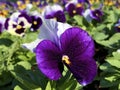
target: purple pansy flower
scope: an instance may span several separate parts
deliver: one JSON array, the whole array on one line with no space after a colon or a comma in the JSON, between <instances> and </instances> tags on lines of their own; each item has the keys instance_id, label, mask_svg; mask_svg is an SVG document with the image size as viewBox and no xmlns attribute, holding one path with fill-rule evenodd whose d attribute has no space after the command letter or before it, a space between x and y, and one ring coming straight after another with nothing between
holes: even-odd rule
<instances>
[{"instance_id":1,"label":"purple pansy flower","mask_svg":"<svg viewBox=\"0 0 120 90\"><path fill-rule=\"evenodd\" d=\"M64 32L59 35L60 36L57 42L57 43L53 41L46 39L47 40L42 40L37 46L35 51L36 55L36 58L39 69L50 79L53 80L57 80L62 76L63 68L64 67L63 64L67 66L67 67L73 74L73 75L77 80L80 84L84 85L88 84L93 80L96 75L97 71L97 66L94 59L93 60L94 52L94 43L92 39L88 34L87 32L77 27L73 27L66 29Z\"/></svg>"},{"instance_id":2,"label":"purple pansy flower","mask_svg":"<svg viewBox=\"0 0 120 90\"><path fill-rule=\"evenodd\" d=\"M99 9L94 9L96 10L91 10L90 16L93 20L94 19L98 21L101 21L101 17L103 16L103 12Z\"/></svg>"},{"instance_id":3,"label":"purple pansy flower","mask_svg":"<svg viewBox=\"0 0 120 90\"><path fill-rule=\"evenodd\" d=\"M4 25L5 25L5 29L10 33L14 35L21 36L23 36L25 32L25 31L28 27L29 29L31 25L31 19L26 13L22 13L16 12L17 13L13 13L10 17L11 18L7 18Z\"/></svg>"},{"instance_id":4,"label":"purple pansy flower","mask_svg":"<svg viewBox=\"0 0 120 90\"><path fill-rule=\"evenodd\" d=\"M31 16L32 22L31 28L30 26L31 31L36 31L38 29L40 29L38 28L42 25L42 21L41 17L37 16Z\"/></svg>"},{"instance_id":5,"label":"purple pansy flower","mask_svg":"<svg viewBox=\"0 0 120 90\"><path fill-rule=\"evenodd\" d=\"M84 11L86 12L83 13L83 15L86 19L89 23L90 22L94 19L94 20L101 21L101 17L103 16L103 12L99 9L91 10L92 9L88 9Z\"/></svg>"},{"instance_id":6,"label":"purple pansy flower","mask_svg":"<svg viewBox=\"0 0 120 90\"><path fill-rule=\"evenodd\" d=\"M103 5L101 4L99 8L95 9L92 10L91 8L91 4L88 9L86 9L84 13L83 14L83 15L86 19L89 23L90 22L94 19L94 20L101 21L101 17L103 16L103 11L101 9Z\"/></svg>"},{"instance_id":7,"label":"purple pansy flower","mask_svg":"<svg viewBox=\"0 0 120 90\"><path fill-rule=\"evenodd\" d=\"M54 18L58 21L61 22L65 22L66 20L65 15L63 9L60 5L56 4L55 4L52 6L48 5L48 7L47 5L43 11L43 15L46 19L50 19Z\"/></svg>"},{"instance_id":8,"label":"purple pansy flower","mask_svg":"<svg viewBox=\"0 0 120 90\"><path fill-rule=\"evenodd\" d=\"M72 2L74 1L69 2L67 5L66 3L65 9L72 18L73 16L79 14L77 15L82 15L82 14L84 10L82 4L77 2L77 1Z\"/></svg>"},{"instance_id":9,"label":"purple pansy flower","mask_svg":"<svg viewBox=\"0 0 120 90\"><path fill-rule=\"evenodd\" d=\"M115 24L115 28L117 32L120 32L120 19L119 19L117 24Z\"/></svg>"}]
</instances>

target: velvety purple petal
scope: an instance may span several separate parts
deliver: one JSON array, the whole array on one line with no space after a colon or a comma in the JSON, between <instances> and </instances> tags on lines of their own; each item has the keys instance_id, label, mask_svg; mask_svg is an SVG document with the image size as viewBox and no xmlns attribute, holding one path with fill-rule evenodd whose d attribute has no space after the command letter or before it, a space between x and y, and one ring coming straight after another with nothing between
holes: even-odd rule
<instances>
[{"instance_id":1,"label":"velvety purple petal","mask_svg":"<svg viewBox=\"0 0 120 90\"><path fill-rule=\"evenodd\" d=\"M44 74L50 79L54 80L58 80L61 76L63 74L61 74L63 70L63 65L61 61L61 54L59 49L55 44L48 40L44 40L40 42L36 48L36 52L35 50L36 54L36 58L37 62L39 68L43 73Z\"/></svg>"},{"instance_id":2,"label":"velvety purple petal","mask_svg":"<svg viewBox=\"0 0 120 90\"><path fill-rule=\"evenodd\" d=\"M54 18L54 12L49 13L51 14L46 14L45 17L46 19L50 19Z\"/></svg>"},{"instance_id":3,"label":"velvety purple petal","mask_svg":"<svg viewBox=\"0 0 120 90\"><path fill-rule=\"evenodd\" d=\"M43 14L43 16L47 19L55 18L54 17L54 11L53 11L51 6L49 5L47 6L46 6L42 14Z\"/></svg>"},{"instance_id":4,"label":"velvety purple petal","mask_svg":"<svg viewBox=\"0 0 120 90\"><path fill-rule=\"evenodd\" d=\"M26 14L26 13L22 13L17 17L24 17L30 24L32 21L32 20L29 15Z\"/></svg>"},{"instance_id":5,"label":"velvety purple petal","mask_svg":"<svg viewBox=\"0 0 120 90\"><path fill-rule=\"evenodd\" d=\"M81 58L81 59L93 57L94 55L95 48L94 45L93 38L92 40L91 36L88 35L88 33L80 28L76 27L73 27L68 29L61 35L60 39L61 45L61 50L62 50L64 55L67 55L72 59L76 57L77 58Z\"/></svg>"},{"instance_id":6,"label":"velvety purple petal","mask_svg":"<svg viewBox=\"0 0 120 90\"><path fill-rule=\"evenodd\" d=\"M0 22L0 34L2 31L2 24Z\"/></svg>"},{"instance_id":7,"label":"velvety purple petal","mask_svg":"<svg viewBox=\"0 0 120 90\"><path fill-rule=\"evenodd\" d=\"M80 7L76 8L76 10L78 15L82 15L82 14L84 11L83 7Z\"/></svg>"},{"instance_id":8,"label":"velvety purple petal","mask_svg":"<svg viewBox=\"0 0 120 90\"><path fill-rule=\"evenodd\" d=\"M86 59L82 59L78 58L81 60L72 60L75 62L70 62L72 63L68 66L67 64L67 66L69 69L73 74L73 75L77 80L80 84L84 86L92 82L95 77L97 73L97 66L95 60L91 58Z\"/></svg>"},{"instance_id":9,"label":"velvety purple petal","mask_svg":"<svg viewBox=\"0 0 120 90\"><path fill-rule=\"evenodd\" d=\"M4 25L5 29L8 29L8 23L10 19L8 18L7 18Z\"/></svg>"},{"instance_id":10,"label":"velvety purple petal","mask_svg":"<svg viewBox=\"0 0 120 90\"><path fill-rule=\"evenodd\" d=\"M25 32L25 28L20 28L22 29L16 29L15 31L17 34L21 34Z\"/></svg>"},{"instance_id":11,"label":"velvety purple petal","mask_svg":"<svg viewBox=\"0 0 120 90\"><path fill-rule=\"evenodd\" d=\"M54 15L55 18L56 16L57 21L61 22L65 22L66 20L65 15L63 11L57 11Z\"/></svg>"},{"instance_id":12,"label":"velvety purple petal","mask_svg":"<svg viewBox=\"0 0 120 90\"><path fill-rule=\"evenodd\" d=\"M89 3L89 0L78 0L79 3L86 3L84 2Z\"/></svg>"}]
</instances>

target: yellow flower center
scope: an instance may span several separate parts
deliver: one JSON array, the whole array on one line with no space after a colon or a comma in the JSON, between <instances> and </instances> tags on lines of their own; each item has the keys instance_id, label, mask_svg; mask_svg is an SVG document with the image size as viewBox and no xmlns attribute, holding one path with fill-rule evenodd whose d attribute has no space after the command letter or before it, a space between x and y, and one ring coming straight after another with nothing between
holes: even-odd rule
<instances>
[{"instance_id":1,"label":"yellow flower center","mask_svg":"<svg viewBox=\"0 0 120 90\"><path fill-rule=\"evenodd\" d=\"M117 27L120 28L120 26Z\"/></svg>"},{"instance_id":2,"label":"yellow flower center","mask_svg":"<svg viewBox=\"0 0 120 90\"><path fill-rule=\"evenodd\" d=\"M62 61L69 65L71 64L71 63L68 56L67 55L63 55L62 57Z\"/></svg>"},{"instance_id":3,"label":"yellow flower center","mask_svg":"<svg viewBox=\"0 0 120 90\"><path fill-rule=\"evenodd\" d=\"M37 25L37 21L34 21L33 24L36 25Z\"/></svg>"},{"instance_id":4,"label":"yellow flower center","mask_svg":"<svg viewBox=\"0 0 120 90\"><path fill-rule=\"evenodd\" d=\"M17 29L21 29L23 27L21 25L17 25Z\"/></svg>"},{"instance_id":5,"label":"yellow flower center","mask_svg":"<svg viewBox=\"0 0 120 90\"><path fill-rule=\"evenodd\" d=\"M1 10L0 12L0 16L6 17L8 14L8 10Z\"/></svg>"},{"instance_id":6,"label":"yellow flower center","mask_svg":"<svg viewBox=\"0 0 120 90\"><path fill-rule=\"evenodd\" d=\"M77 9L78 7L82 7L82 5L83 4L80 3L76 4Z\"/></svg>"},{"instance_id":7,"label":"yellow flower center","mask_svg":"<svg viewBox=\"0 0 120 90\"><path fill-rule=\"evenodd\" d=\"M77 13L76 12L76 10L73 10L73 14Z\"/></svg>"},{"instance_id":8,"label":"yellow flower center","mask_svg":"<svg viewBox=\"0 0 120 90\"><path fill-rule=\"evenodd\" d=\"M58 0L53 0L54 3L58 3L60 1Z\"/></svg>"}]
</instances>

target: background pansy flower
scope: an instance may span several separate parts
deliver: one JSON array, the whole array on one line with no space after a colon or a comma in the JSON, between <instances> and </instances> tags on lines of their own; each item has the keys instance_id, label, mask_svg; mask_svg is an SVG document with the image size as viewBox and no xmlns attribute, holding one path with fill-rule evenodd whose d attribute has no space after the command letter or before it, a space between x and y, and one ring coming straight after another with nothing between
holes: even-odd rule
<instances>
[{"instance_id":1,"label":"background pansy flower","mask_svg":"<svg viewBox=\"0 0 120 90\"><path fill-rule=\"evenodd\" d=\"M45 75L50 79L53 80L57 80L62 76L63 68L64 67L63 64L71 71L73 75L77 80L80 84L85 85L89 84L94 78L96 76L97 70L97 66L93 58L94 54L94 43L92 39L88 34L87 32L77 27L71 27L73 28L69 28L63 32L60 36L59 40L58 41L59 45L58 45L50 40L44 40L40 42L37 46L35 51L36 55L36 59L37 61L38 67L42 72Z\"/></svg>"},{"instance_id":2,"label":"background pansy flower","mask_svg":"<svg viewBox=\"0 0 120 90\"><path fill-rule=\"evenodd\" d=\"M24 3L22 0L18 0L16 3L18 8L18 10L24 10L26 7L25 1Z\"/></svg>"},{"instance_id":3,"label":"background pansy flower","mask_svg":"<svg viewBox=\"0 0 120 90\"><path fill-rule=\"evenodd\" d=\"M56 4L55 4L51 6L49 5L45 7L42 13L43 15L46 19L50 19L54 18L58 21L61 22L65 22L66 20L65 15L63 9L60 5Z\"/></svg>"},{"instance_id":4,"label":"background pansy flower","mask_svg":"<svg viewBox=\"0 0 120 90\"><path fill-rule=\"evenodd\" d=\"M95 20L100 21L101 21L101 17L103 16L103 12L99 9L94 9L96 10L92 10L90 14L90 17Z\"/></svg>"},{"instance_id":5,"label":"background pansy flower","mask_svg":"<svg viewBox=\"0 0 120 90\"><path fill-rule=\"evenodd\" d=\"M32 24L30 28L31 31L36 31L38 29L40 29L38 28L42 25L42 21L41 17L37 16L33 16L35 15L31 16Z\"/></svg>"},{"instance_id":6,"label":"background pansy flower","mask_svg":"<svg viewBox=\"0 0 120 90\"><path fill-rule=\"evenodd\" d=\"M17 12L13 13L10 17L11 18L7 18L5 22L5 29L10 33L14 35L21 36L23 36L27 28L30 28L31 24L31 19L26 13L22 13Z\"/></svg>"},{"instance_id":7,"label":"background pansy flower","mask_svg":"<svg viewBox=\"0 0 120 90\"><path fill-rule=\"evenodd\" d=\"M7 17L8 16L10 11L9 12L9 8L8 8L6 3L4 2L0 2L0 17Z\"/></svg>"},{"instance_id":8,"label":"background pansy flower","mask_svg":"<svg viewBox=\"0 0 120 90\"><path fill-rule=\"evenodd\" d=\"M36 7L42 8L47 5L48 5L48 1L50 0L35 0L31 2L33 5L34 6L38 6Z\"/></svg>"},{"instance_id":9,"label":"background pansy flower","mask_svg":"<svg viewBox=\"0 0 120 90\"><path fill-rule=\"evenodd\" d=\"M72 18L74 15L82 15L82 13L84 10L83 6L81 5L83 4L76 1L72 1L70 2L65 5L65 9Z\"/></svg>"},{"instance_id":10,"label":"background pansy flower","mask_svg":"<svg viewBox=\"0 0 120 90\"><path fill-rule=\"evenodd\" d=\"M84 13L83 14L83 15L89 23L90 22L93 20L93 19L97 21L101 21L101 17L103 16L103 11L101 10L102 4L101 7L96 9L89 9L91 8L86 9Z\"/></svg>"}]
</instances>

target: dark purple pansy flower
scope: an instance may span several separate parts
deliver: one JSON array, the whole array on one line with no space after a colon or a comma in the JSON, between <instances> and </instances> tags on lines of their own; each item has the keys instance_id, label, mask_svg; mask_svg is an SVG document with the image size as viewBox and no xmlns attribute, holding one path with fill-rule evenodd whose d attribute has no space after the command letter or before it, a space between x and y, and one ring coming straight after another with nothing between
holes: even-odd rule
<instances>
[{"instance_id":1,"label":"dark purple pansy flower","mask_svg":"<svg viewBox=\"0 0 120 90\"><path fill-rule=\"evenodd\" d=\"M117 32L120 32L120 19L119 19L117 24L115 24L115 28Z\"/></svg>"},{"instance_id":2,"label":"dark purple pansy flower","mask_svg":"<svg viewBox=\"0 0 120 90\"><path fill-rule=\"evenodd\" d=\"M94 9L96 10L91 10L90 16L93 20L94 19L98 21L101 21L101 17L103 16L103 12L99 9Z\"/></svg>"},{"instance_id":3,"label":"dark purple pansy flower","mask_svg":"<svg viewBox=\"0 0 120 90\"><path fill-rule=\"evenodd\" d=\"M32 22L31 29L30 27L31 31L36 31L38 28L39 30L39 28L42 24L42 19L38 16L31 16Z\"/></svg>"},{"instance_id":4,"label":"dark purple pansy flower","mask_svg":"<svg viewBox=\"0 0 120 90\"><path fill-rule=\"evenodd\" d=\"M54 18L58 21L61 22L65 22L66 20L65 15L63 9L60 5L56 4L52 6L47 5L49 6L46 6L43 12L43 16L47 19L51 19Z\"/></svg>"},{"instance_id":5,"label":"dark purple pansy flower","mask_svg":"<svg viewBox=\"0 0 120 90\"><path fill-rule=\"evenodd\" d=\"M30 28L31 24L31 19L26 13L22 13L17 12L13 13L10 17L11 18L6 19L5 24L4 25L6 30L10 33L14 35L21 36L23 36L25 32L26 28Z\"/></svg>"},{"instance_id":6,"label":"dark purple pansy flower","mask_svg":"<svg viewBox=\"0 0 120 90\"><path fill-rule=\"evenodd\" d=\"M88 22L91 22L94 18L94 20L101 21L101 17L103 16L103 11L102 13L101 9L96 9L92 10L90 9L86 9L84 13L83 14L84 18L85 17Z\"/></svg>"},{"instance_id":7,"label":"dark purple pansy flower","mask_svg":"<svg viewBox=\"0 0 120 90\"><path fill-rule=\"evenodd\" d=\"M36 50L35 49L37 63L39 68L49 79L54 80L58 80L62 75L64 65L66 65L69 70L73 73L73 75L77 80L80 84L84 85L88 84L93 80L96 75L97 71L97 66L94 59L93 60L94 52L94 43L92 39L88 34L87 32L77 27L71 27L73 28L69 28L63 32L60 36L57 45L56 43L52 41L47 39L42 41L37 45Z\"/></svg>"},{"instance_id":8,"label":"dark purple pansy flower","mask_svg":"<svg viewBox=\"0 0 120 90\"><path fill-rule=\"evenodd\" d=\"M71 3L66 4L65 9L69 14L72 18L73 16L79 14L77 15L82 15L82 14L84 10L81 3L73 2L69 2Z\"/></svg>"}]
</instances>

